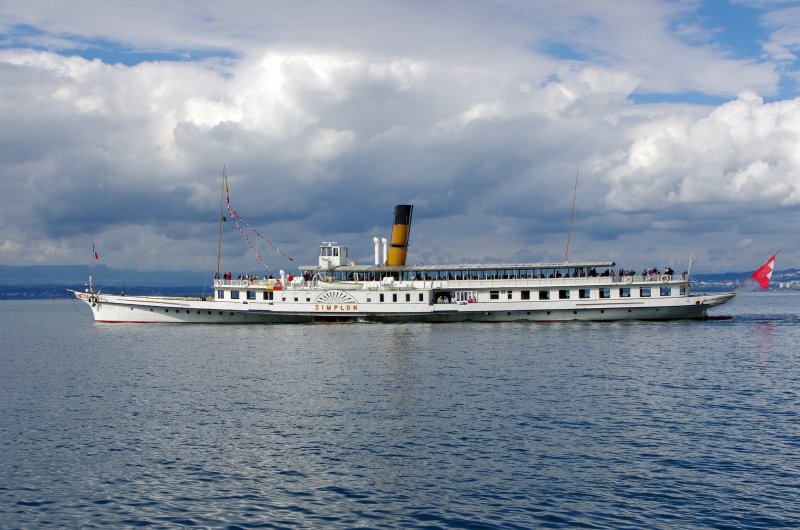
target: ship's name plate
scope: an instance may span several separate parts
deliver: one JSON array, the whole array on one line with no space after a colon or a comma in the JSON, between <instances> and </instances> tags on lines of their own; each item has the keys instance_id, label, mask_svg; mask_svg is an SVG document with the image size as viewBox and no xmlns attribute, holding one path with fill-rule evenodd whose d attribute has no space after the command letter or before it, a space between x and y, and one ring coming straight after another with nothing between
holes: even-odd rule
<instances>
[{"instance_id":1,"label":"ship's name plate","mask_svg":"<svg viewBox=\"0 0 800 530\"><path fill-rule=\"evenodd\" d=\"M357 311L359 307L355 304L315 304L315 310L320 311Z\"/></svg>"}]
</instances>

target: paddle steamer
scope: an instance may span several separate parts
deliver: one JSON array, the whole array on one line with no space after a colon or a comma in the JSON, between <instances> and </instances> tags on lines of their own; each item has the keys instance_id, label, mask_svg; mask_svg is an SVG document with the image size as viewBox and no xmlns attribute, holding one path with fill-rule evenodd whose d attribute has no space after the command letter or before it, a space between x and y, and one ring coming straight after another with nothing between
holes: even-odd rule
<instances>
[{"instance_id":1,"label":"paddle steamer","mask_svg":"<svg viewBox=\"0 0 800 530\"><path fill-rule=\"evenodd\" d=\"M250 323L376 322L482 322L586 320L591 321L695 319L707 318L709 309L729 301L736 293L694 294L686 272L682 274L614 274L614 261L497 264L405 265L413 206L397 205L390 241L374 239L374 264L358 266L348 259L348 246L326 241L320 245L317 265L301 266L297 275L280 271L279 277L261 279L237 278L225 273L213 281L214 296L203 298L117 295L95 292L93 288L74 292L75 296L89 305L97 322Z\"/></svg>"}]
</instances>

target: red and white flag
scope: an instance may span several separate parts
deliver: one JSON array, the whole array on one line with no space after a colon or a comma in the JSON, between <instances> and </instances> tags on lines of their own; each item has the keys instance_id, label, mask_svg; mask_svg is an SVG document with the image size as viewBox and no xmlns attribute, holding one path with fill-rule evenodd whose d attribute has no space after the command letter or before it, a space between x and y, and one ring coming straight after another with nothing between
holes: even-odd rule
<instances>
[{"instance_id":1,"label":"red and white flag","mask_svg":"<svg viewBox=\"0 0 800 530\"><path fill-rule=\"evenodd\" d=\"M776 257L780 250L779 250L763 265L750 276L764 289L768 289L769 284L774 270Z\"/></svg>"}]
</instances>

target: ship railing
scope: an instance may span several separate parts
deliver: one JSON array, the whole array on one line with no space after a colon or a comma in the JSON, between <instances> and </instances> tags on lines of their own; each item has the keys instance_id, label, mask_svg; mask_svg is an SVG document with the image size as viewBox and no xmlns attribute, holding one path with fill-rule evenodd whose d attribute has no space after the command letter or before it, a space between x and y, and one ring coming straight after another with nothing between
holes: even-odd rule
<instances>
[{"instance_id":1,"label":"ship railing","mask_svg":"<svg viewBox=\"0 0 800 530\"><path fill-rule=\"evenodd\" d=\"M688 274L663 274L642 275L637 275L615 276L615 283L637 283L660 282L658 283L677 281L684 281L688 279Z\"/></svg>"},{"instance_id":2,"label":"ship railing","mask_svg":"<svg viewBox=\"0 0 800 530\"><path fill-rule=\"evenodd\" d=\"M545 288L550 287L574 287L587 286L673 282L688 280L688 274L659 275L646 275L575 277L529 278L457 279L396 280L391 282L371 281L352 281L320 282L316 280L308 281L298 278L284 284L283 289L296 290L319 287L326 285L332 288L342 286L372 291L387 290L416 290L442 288L513 287ZM262 287L274 287L282 284L278 279L233 280L215 279L214 285L220 287L231 287L246 288L251 286Z\"/></svg>"},{"instance_id":3,"label":"ship railing","mask_svg":"<svg viewBox=\"0 0 800 530\"><path fill-rule=\"evenodd\" d=\"M220 287L238 287L245 288L251 286L263 287L280 285L280 280L276 279L255 279L251 280L241 279L233 279L229 280L221 279L214 279L214 285Z\"/></svg>"}]
</instances>

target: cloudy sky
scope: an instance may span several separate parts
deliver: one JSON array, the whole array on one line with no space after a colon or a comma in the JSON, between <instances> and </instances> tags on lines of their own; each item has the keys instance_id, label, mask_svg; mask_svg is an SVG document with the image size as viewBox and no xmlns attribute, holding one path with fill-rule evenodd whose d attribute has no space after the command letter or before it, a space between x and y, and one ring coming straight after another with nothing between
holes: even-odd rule
<instances>
[{"instance_id":1,"label":"cloudy sky","mask_svg":"<svg viewBox=\"0 0 800 530\"><path fill-rule=\"evenodd\" d=\"M317 244L332 240L349 244L356 262L371 262L372 236L389 236L394 204L415 204L409 261L423 263L549 261L563 259L576 174L579 183L569 260L612 259L621 265L683 268L693 253L696 271L752 271L781 247L778 269L800 266L800 75L800 3L764 0L386 1L59 1L0 1L0 198L0 264L87 264L93 241L108 267L207 271L215 269L221 168L226 165L233 208L295 262L289 262L262 239L251 237L267 266L277 269L316 262ZM260 271L265 269L230 222L224 224L223 269Z\"/></svg>"}]
</instances>

